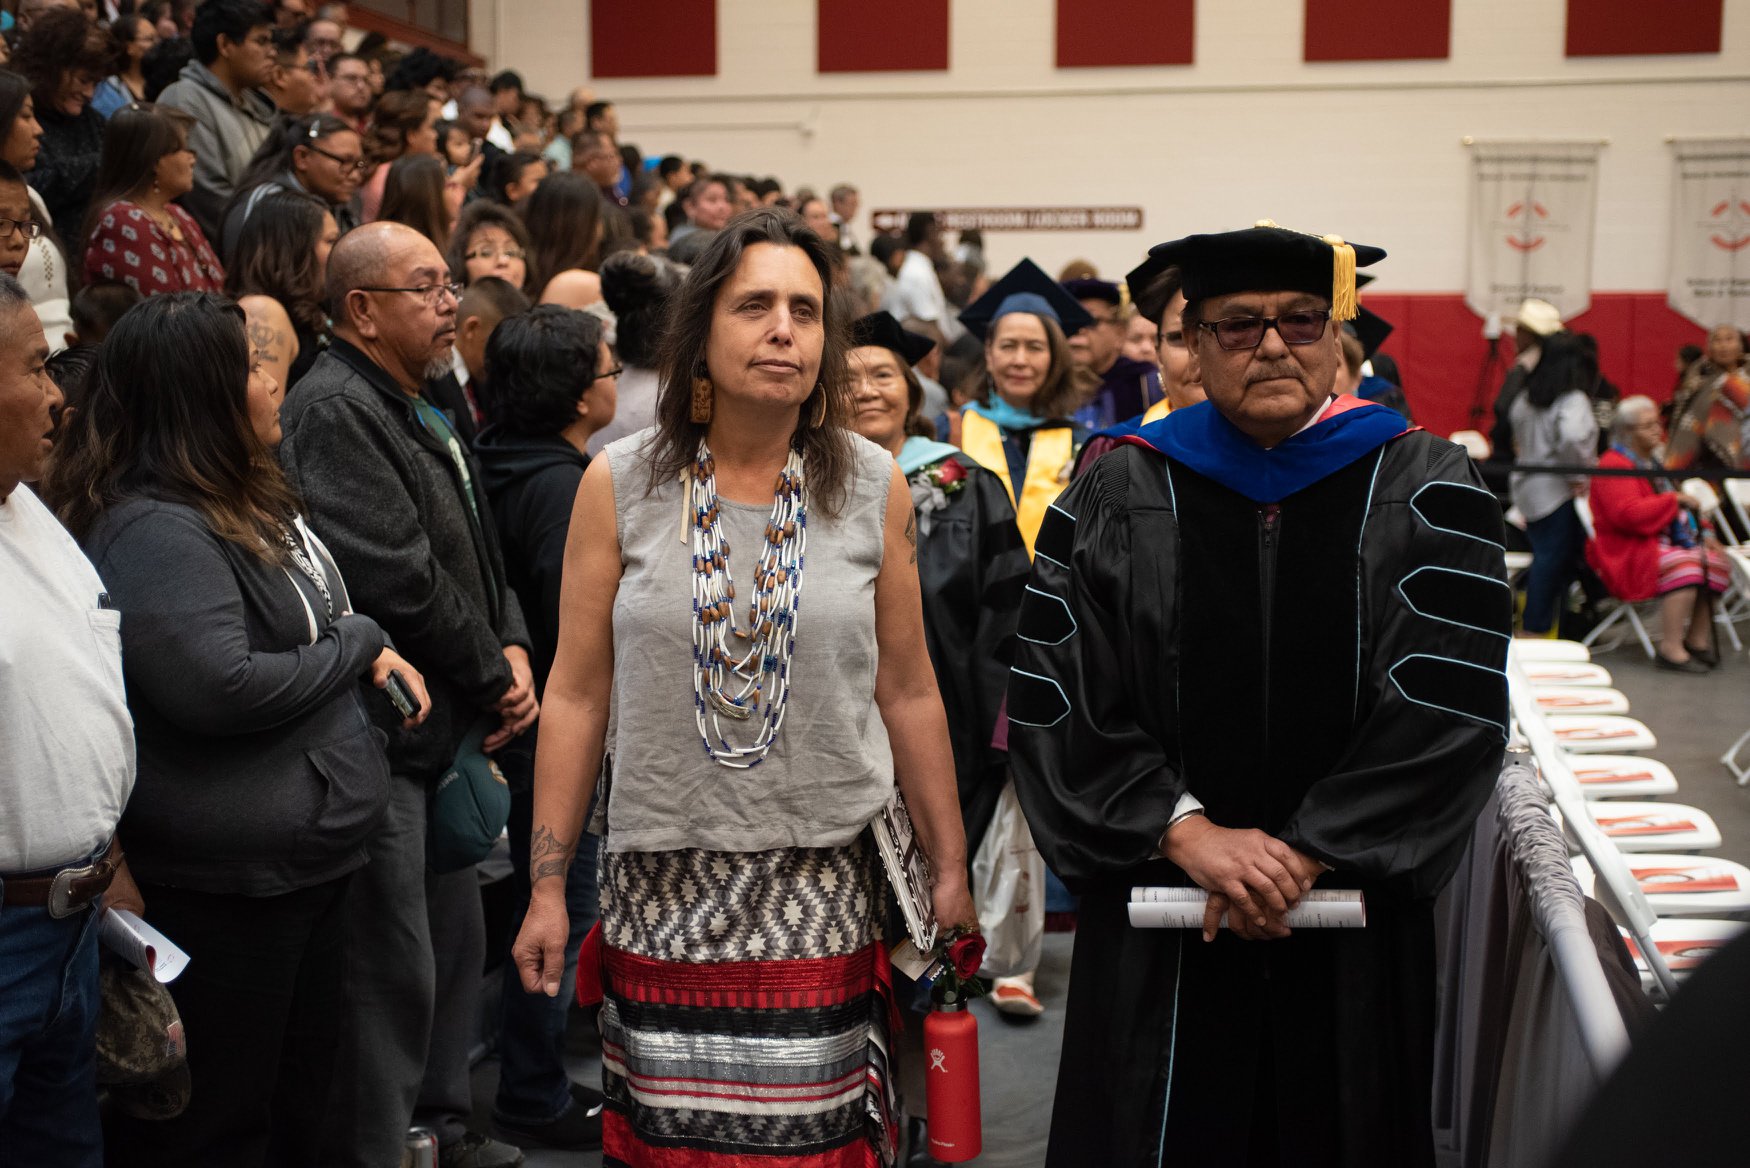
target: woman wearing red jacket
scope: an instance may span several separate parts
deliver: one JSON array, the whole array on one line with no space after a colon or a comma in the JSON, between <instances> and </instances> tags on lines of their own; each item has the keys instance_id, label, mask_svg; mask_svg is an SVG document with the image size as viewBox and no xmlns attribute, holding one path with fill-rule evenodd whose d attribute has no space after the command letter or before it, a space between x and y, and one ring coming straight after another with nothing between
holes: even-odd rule
<instances>
[{"instance_id":1,"label":"woman wearing red jacket","mask_svg":"<svg viewBox=\"0 0 1750 1168\"><path fill-rule=\"evenodd\" d=\"M1660 597L1662 637L1656 663L1661 669L1702 674L1719 662L1711 639L1714 599L1728 588L1729 564L1693 500L1675 489L1668 478L1599 477L1593 481L1589 497L1596 531L1585 550L1588 561L1614 596L1627 603ZM1600 469L1660 469L1657 452L1664 438L1655 403L1642 395L1623 400L1615 418L1612 447L1598 460Z\"/></svg>"}]
</instances>

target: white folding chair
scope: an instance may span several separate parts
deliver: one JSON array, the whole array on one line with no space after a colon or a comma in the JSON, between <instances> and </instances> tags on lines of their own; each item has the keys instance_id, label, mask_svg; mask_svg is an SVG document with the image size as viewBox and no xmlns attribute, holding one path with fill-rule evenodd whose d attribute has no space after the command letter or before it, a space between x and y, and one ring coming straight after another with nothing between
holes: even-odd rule
<instances>
[{"instance_id":1,"label":"white folding chair","mask_svg":"<svg viewBox=\"0 0 1750 1168\"><path fill-rule=\"evenodd\" d=\"M1722 481L1727 502L1739 524L1739 530L1750 531L1750 479L1727 478Z\"/></svg>"},{"instance_id":2,"label":"white folding chair","mask_svg":"<svg viewBox=\"0 0 1750 1168\"><path fill-rule=\"evenodd\" d=\"M1601 686L1571 686L1537 685L1534 689L1534 696L1540 709L1547 713L1564 714L1627 714L1631 708L1627 697L1617 689Z\"/></svg>"},{"instance_id":3,"label":"white folding chair","mask_svg":"<svg viewBox=\"0 0 1750 1168\"><path fill-rule=\"evenodd\" d=\"M1674 980L1679 983L1712 954L1732 941L1748 927L1745 921L1679 918L1657 920L1649 930L1651 942L1656 948L1663 967L1669 970ZM1653 992L1658 984L1656 974L1647 964L1642 947L1632 932L1622 928L1622 934L1641 978L1643 990Z\"/></svg>"},{"instance_id":4,"label":"white folding chair","mask_svg":"<svg viewBox=\"0 0 1750 1168\"><path fill-rule=\"evenodd\" d=\"M1610 754L1651 750L1657 748L1657 738L1644 723L1629 717L1614 715L1548 714L1542 716L1561 749L1572 754Z\"/></svg>"},{"instance_id":5,"label":"white folding chair","mask_svg":"<svg viewBox=\"0 0 1750 1168\"><path fill-rule=\"evenodd\" d=\"M1527 678L1532 686L1539 688L1547 686L1566 687L1609 687L1614 683L1611 674L1604 667L1587 662L1542 661L1522 659L1522 664Z\"/></svg>"},{"instance_id":6,"label":"white folding chair","mask_svg":"<svg viewBox=\"0 0 1750 1168\"><path fill-rule=\"evenodd\" d=\"M1712 526L1729 557L1735 552L1741 557L1745 554L1725 516L1720 495L1707 481L1698 478L1683 481L1680 488L1683 494L1695 502L1701 514ZM1731 644L1733 652L1742 652L1743 644L1735 626L1738 621L1750 618L1750 609L1747 605L1745 583L1741 573L1734 567L1730 585L1715 607L1713 619L1717 627Z\"/></svg>"},{"instance_id":7,"label":"white folding chair","mask_svg":"<svg viewBox=\"0 0 1750 1168\"><path fill-rule=\"evenodd\" d=\"M1649 799L1675 794L1678 788L1677 780L1669 767L1658 761L1639 756L1588 754L1570 756L1566 761L1586 800L1635 799Z\"/></svg>"},{"instance_id":8,"label":"white folding chair","mask_svg":"<svg viewBox=\"0 0 1750 1168\"><path fill-rule=\"evenodd\" d=\"M1619 600L1616 607L1596 626L1585 635L1581 643L1589 648L1597 644L1604 634L1620 622L1626 622L1650 659L1656 655L1651 637L1634 602ZM1575 500L1576 510L1589 541L1595 537L1595 523L1588 499L1580 497ZM1602 648L1606 650L1617 647L1621 642L1617 640Z\"/></svg>"},{"instance_id":9,"label":"white folding chair","mask_svg":"<svg viewBox=\"0 0 1750 1168\"><path fill-rule=\"evenodd\" d=\"M1739 763L1738 757L1750 740L1750 729L1743 733L1722 756L1720 760L1734 776L1739 787L1750 785L1750 764Z\"/></svg>"},{"instance_id":10,"label":"white folding chair","mask_svg":"<svg viewBox=\"0 0 1750 1168\"><path fill-rule=\"evenodd\" d=\"M1716 916L1739 917L1750 913L1750 869L1729 860L1676 854L1640 853L1623 857L1631 878L1636 881L1649 903L1660 916ZM1596 873L1583 855L1570 860L1576 876L1587 895L1595 896Z\"/></svg>"},{"instance_id":11,"label":"white folding chair","mask_svg":"<svg viewBox=\"0 0 1750 1168\"><path fill-rule=\"evenodd\" d=\"M1588 663L1590 659L1590 650L1579 642L1568 640L1533 638L1515 638L1512 643L1512 652L1516 659L1525 664L1558 662L1565 663Z\"/></svg>"},{"instance_id":12,"label":"white folding chair","mask_svg":"<svg viewBox=\"0 0 1750 1168\"><path fill-rule=\"evenodd\" d=\"M1658 802L1603 801L1586 803L1586 808L1598 831L1622 853L1709 851L1721 847L1722 836L1714 819L1700 808L1681 804Z\"/></svg>"}]
</instances>

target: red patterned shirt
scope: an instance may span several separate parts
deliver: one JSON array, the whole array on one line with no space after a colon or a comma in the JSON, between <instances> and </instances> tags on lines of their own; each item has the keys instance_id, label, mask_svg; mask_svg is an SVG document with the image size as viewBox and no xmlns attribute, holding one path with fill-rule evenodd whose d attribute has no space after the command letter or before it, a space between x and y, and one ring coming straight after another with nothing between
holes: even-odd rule
<instances>
[{"instance_id":1,"label":"red patterned shirt","mask_svg":"<svg viewBox=\"0 0 1750 1168\"><path fill-rule=\"evenodd\" d=\"M84 259L85 281L107 280L123 282L144 295L183 291L222 292L224 270L194 219L174 203L165 208L181 234L179 241L138 204L118 200L105 211L89 240Z\"/></svg>"}]
</instances>

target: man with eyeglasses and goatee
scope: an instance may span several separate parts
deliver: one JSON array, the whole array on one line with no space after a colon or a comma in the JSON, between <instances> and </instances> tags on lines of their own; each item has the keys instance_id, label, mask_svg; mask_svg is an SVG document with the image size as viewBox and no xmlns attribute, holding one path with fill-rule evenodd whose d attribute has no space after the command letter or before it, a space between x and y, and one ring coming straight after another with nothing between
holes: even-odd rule
<instances>
[{"instance_id":1,"label":"man with eyeglasses and goatee","mask_svg":"<svg viewBox=\"0 0 1750 1168\"><path fill-rule=\"evenodd\" d=\"M1513 606L1504 575L1501 513L1462 449L1407 425L1396 411L1333 391L1341 361L1339 322L1356 316L1355 269L1384 259L1383 250L1261 223L1247 230L1189 237L1155 247L1145 268L1180 270L1191 371L1209 398L1132 432L1061 495L1042 524L1008 692L1009 747L1016 788L1046 862L1082 895L1048 1166L1092 1164L1430 1166L1435 992L1433 900L1456 868L1502 761L1507 719L1505 660ZM1287 914L1314 890L1360 891L1366 911L1361 928L1288 927ZM1132 927L1135 886L1206 891L1187 928Z\"/></svg>"},{"instance_id":2,"label":"man with eyeglasses and goatee","mask_svg":"<svg viewBox=\"0 0 1750 1168\"><path fill-rule=\"evenodd\" d=\"M538 714L524 616L508 578L477 461L464 444L457 415L433 400L429 386L450 371L460 288L433 242L409 227L380 221L354 230L334 245L325 274L335 339L285 399L279 458L341 569L355 604L380 609L379 625L424 676L433 704L424 725L407 732L389 703L377 697L372 707L386 736L392 774L388 809L369 846L370 861L347 896L349 963L343 1031L321 1162L331 1168L377 1168L398 1162L410 1123L436 1131L439 1168L508 1168L523 1161L519 1151L465 1127L472 1108L469 1071L487 943L479 887L472 863L452 871L427 852L429 794L454 761L493 753L532 726Z\"/></svg>"}]
</instances>

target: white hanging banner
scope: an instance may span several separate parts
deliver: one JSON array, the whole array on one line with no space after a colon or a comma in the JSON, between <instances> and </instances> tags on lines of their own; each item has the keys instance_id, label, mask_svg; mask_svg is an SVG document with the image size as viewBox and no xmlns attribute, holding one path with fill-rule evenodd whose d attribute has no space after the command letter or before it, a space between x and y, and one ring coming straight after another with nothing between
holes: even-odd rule
<instances>
[{"instance_id":1,"label":"white hanging banner","mask_svg":"<svg viewBox=\"0 0 1750 1168\"><path fill-rule=\"evenodd\" d=\"M1750 326L1750 138L1673 141L1674 180L1668 299L1670 307L1705 328L1730 323L1742 329Z\"/></svg>"},{"instance_id":2,"label":"white hanging banner","mask_svg":"<svg viewBox=\"0 0 1750 1168\"><path fill-rule=\"evenodd\" d=\"M1466 303L1478 316L1512 320L1522 300L1532 297L1551 302L1566 320L1589 308L1600 141L1580 142L1470 142L1473 154Z\"/></svg>"}]
</instances>

